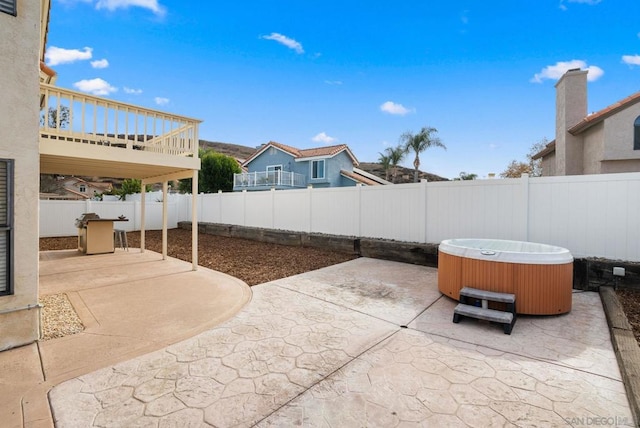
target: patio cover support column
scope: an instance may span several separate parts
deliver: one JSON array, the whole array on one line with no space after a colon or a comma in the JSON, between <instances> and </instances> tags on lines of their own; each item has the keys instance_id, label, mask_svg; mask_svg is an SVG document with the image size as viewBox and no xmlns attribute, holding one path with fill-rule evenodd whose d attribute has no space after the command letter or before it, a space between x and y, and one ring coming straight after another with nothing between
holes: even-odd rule
<instances>
[{"instance_id":1,"label":"patio cover support column","mask_svg":"<svg viewBox=\"0 0 640 428\"><path fill-rule=\"evenodd\" d=\"M198 265L198 215L197 211L198 189L198 181L199 173L198 169L193 171L192 186L192 220L191 224L192 228L192 270L196 272Z\"/></svg>"},{"instance_id":2,"label":"patio cover support column","mask_svg":"<svg viewBox=\"0 0 640 428\"><path fill-rule=\"evenodd\" d=\"M162 228L163 244L163 259L167 258L167 234L168 214L167 210L168 202L168 182L171 180L177 180L187 178L192 178L192 210L192 220L196 227L192 229L192 247L193 270L197 270L197 199L198 179L199 170L190 170L186 171L181 171L169 174L155 176L146 178L142 180L142 184L163 183L163 202L162 206L163 216Z\"/></svg>"},{"instance_id":3,"label":"patio cover support column","mask_svg":"<svg viewBox=\"0 0 640 428\"><path fill-rule=\"evenodd\" d=\"M145 224L146 214L146 185L143 183L141 186L141 216L140 220L141 234L141 239L140 237L141 243L141 253L144 253L145 249L145 230L146 222Z\"/></svg>"},{"instance_id":4,"label":"patio cover support column","mask_svg":"<svg viewBox=\"0 0 640 428\"><path fill-rule=\"evenodd\" d=\"M163 217L162 224L162 252L163 260L166 260L167 256L167 231L168 215L167 208L168 186L168 181L164 180L163 183L163 194L162 213Z\"/></svg>"}]
</instances>

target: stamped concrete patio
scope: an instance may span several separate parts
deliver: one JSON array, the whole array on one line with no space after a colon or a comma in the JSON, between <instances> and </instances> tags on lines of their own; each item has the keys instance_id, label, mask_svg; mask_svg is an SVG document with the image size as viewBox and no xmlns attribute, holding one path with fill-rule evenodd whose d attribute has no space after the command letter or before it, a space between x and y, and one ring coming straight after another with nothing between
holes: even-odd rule
<instances>
[{"instance_id":1,"label":"stamped concrete patio","mask_svg":"<svg viewBox=\"0 0 640 428\"><path fill-rule=\"evenodd\" d=\"M612 346L599 296L595 293L574 293L571 313L555 317L520 317L510 337L498 326L467 320L455 325L450 321L455 303L437 292L437 271L433 268L363 258L253 287L251 301L235 316L219 325L172 346L71 379L53 388L48 395L57 427L274 426L330 426L341 427L382 426L567 426L604 425L633 426L632 417Z\"/></svg>"}]
</instances>

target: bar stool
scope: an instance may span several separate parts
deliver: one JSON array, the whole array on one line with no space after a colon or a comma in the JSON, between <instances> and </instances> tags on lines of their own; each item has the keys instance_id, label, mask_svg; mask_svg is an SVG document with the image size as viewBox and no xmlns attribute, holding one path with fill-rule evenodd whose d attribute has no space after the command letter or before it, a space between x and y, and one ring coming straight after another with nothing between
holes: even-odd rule
<instances>
[{"instance_id":1,"label":"bar stool","mask_svg":"<svg viewBox=\"0 0 640 428\"><path fill-rule=\"evenodd\" d=\"M118 242L119 243L118 248L122 248L128 251L128 245L126 231L124 230L118 229L114 229L114 243Z\"/></svg>"}]
</instances>

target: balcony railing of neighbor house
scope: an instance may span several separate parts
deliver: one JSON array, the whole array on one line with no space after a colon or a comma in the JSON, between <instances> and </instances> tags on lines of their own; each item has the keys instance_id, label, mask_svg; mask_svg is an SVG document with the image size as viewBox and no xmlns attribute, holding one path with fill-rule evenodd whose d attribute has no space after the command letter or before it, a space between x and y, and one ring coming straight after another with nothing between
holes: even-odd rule
<instances>
[{"instance_id":1,"label":"balcony railing of neighbor house","mask_svg":"<svg viewBox=\"0 0 640 428\"><path fill-rule=\"evenodd\" d=\"M56 140L77 143L94 144L129 150L142 150L178 156L198 155L198 126L201 121L115 101L42 83L40 87L41 108L40 129L40 140Z\"/></svg>"},{"instance_id":2,"label":"balcony railing of neighbor house","mask_svg":"<svg viewBox=\"0 0 640 428\"><path fill-rule=\"evenodd\" d=\"M274 187L284 188L291 187L306 187L306 179L304 175L287 171L279 171L259 172L254 172L234 174L234 188Z\"/></svg>"}]
</instances>

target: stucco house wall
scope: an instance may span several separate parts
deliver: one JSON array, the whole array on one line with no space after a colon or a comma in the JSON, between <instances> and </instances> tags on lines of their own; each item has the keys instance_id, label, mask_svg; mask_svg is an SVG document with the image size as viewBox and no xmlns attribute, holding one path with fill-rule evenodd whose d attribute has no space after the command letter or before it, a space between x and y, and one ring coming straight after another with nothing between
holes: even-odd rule
<instances>
[{"instance_id":1,"label":"stucco house wall","mask_svg":"<svg viewBox=\"0 0 640 428\"><path fill-rule=\"evenodd\" d=\"M556 162L555 153L551 153L541 159L541 176L553 176L557 175L556 172Z\"/></svg>"},{"instance_id":2,"label":"stucco house wall","mask_svg":"<svg viewBox=\"0 0 640 428\"><path fill-rule=\"evenodd\" d=\"M583 141L583 174L601 174L601 159L603 159L604 153L604 123L600 123L585 131L582 135Z\"/></svg>"},{"instance_id":3,"label":"stucco house wall","mask_svg":"<svg viewBox=\"0 0 640 428\"><path fill-rule=\"evenodd\" d=\"M39 337L38 279L39 223L38 219L39 185L39 148L38 131L39 109L38 103L39 89L40 1L19 1L17 17L0 12L0 85L3 100L0 104L0 158L14 160L14 172L13 217L14 221L13 258L13 295L0 296L0 350L31 343Z\"/></svg>"},{"instance_id":4,"label":"stucco house wall","mask_svg":"<svg viewBox=\"0 0 640 428\"><path fill-rule=\"evenodd\" d=\"M609 160L636 159L640 160L640 150L633 150L634 142L634 122L640 114L640 103L631 106L605 119L604 124L605 131L604 138L608 143L606 146L603 160Z\"/></svg>"},{"instance_id":5,"label":"stucco house wall","mask_svg":"<svg viewBox=\"0 0 640 428\"><path fill-rule=\"evenodd\" d=\"M640 171L640 160L623 160L619 161L607 161L602 163L602 173L615 173L636 172Z\"/></svg>"},{"instance_id":6,"label":"stucco house wall","mask_svg":"<svg viewBox=\"0 0 640 428\"><path fill-rule=\"evenodd\" d=\"M571 70L559 79L556 85L556 170L558 175L569 175L582 174L582 162L583 150L581 139L567 132L568 128L581 120L587 113L587 71L577 70Z\"/></svg>"}]
</instances>

